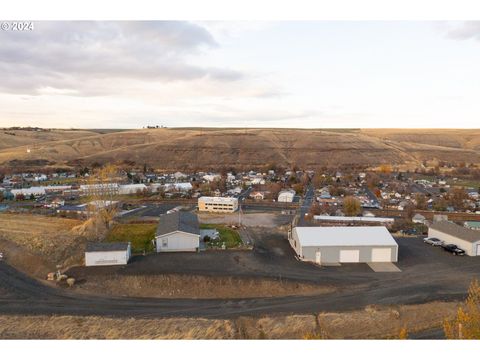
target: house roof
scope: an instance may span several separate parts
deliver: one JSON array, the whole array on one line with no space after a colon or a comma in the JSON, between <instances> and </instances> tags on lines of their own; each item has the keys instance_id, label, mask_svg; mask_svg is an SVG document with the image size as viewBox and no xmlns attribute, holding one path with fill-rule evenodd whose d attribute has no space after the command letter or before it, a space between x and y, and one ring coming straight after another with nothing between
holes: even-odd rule
<instances>
[{"instance_id":1,"label":"house roof","mask_svg":"<svg viewBox=\"0 0 480 360\"><path fill-rule=\"evenodd\" d=\"M118 242L114 243L108 243L102 242L104 243L91 243L87 244L86 248L86 252L96 252L115 251L127 251L129 244L128 242L122 243Z\"/></svg>"},{"instance_id":2,"label":"house roof","mask_svg":"<svg viewBox=\"0 0 480 360\"><path fill-rule=\"evenodd\" d=\"M334 226L330 227L296 227L294 230L297 234L301 246L398 246L395 240L384 226Z\"/></svg>"},{"instance_id":3,"label":"house roof","mask_svg":"<svg viewBox=\"0 0 480 360\"><path fill-rule=\"evenodd\" d=\"M469 229L449 221L440 221L431 223L430 228L456 237L469 242L475 242L480 241L480 232L478 231Z\"/></svg>"},{"instance_id":4,"label":"house roof","mask_svg":"<svg viewBox=\"0 0 480 360\"><path fill-rule=\"evenodd\" d=\"M189 212L179 211L168 214L165 214L160 217L156 232L156 236L158 236L178 231L199 235L199 224L198 219L196 215Z\"/></svg>"}]
</instances>

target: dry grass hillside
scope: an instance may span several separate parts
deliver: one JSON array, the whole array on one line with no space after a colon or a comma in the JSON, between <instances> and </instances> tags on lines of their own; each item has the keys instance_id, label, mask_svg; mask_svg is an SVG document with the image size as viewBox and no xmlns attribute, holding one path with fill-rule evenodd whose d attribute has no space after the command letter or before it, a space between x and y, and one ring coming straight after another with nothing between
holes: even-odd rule
<instances>
[{"instance_id":1,"label":"dry grass hillside","mask_svg":"<svg viewBox=\"0 0 480 360\"><path fill-rule=\"evenodd\" d=\"M26 165L48 161L50 165L90 164L94 162L112 162L133 161L142 165L146 162L151 166L161 169L198 168L206 169L232 166L249 168L274 164L288 166L314 167L326 165L348 165L352 164L367 165L415 163L425 160L464 161L480 163L480 130L376 129L363 130L261 129L146 129L101 133L89 131L54 131L42 134L39 140L26 132L17 131L16 140L3 141L12 135L0 134L0 164L7 166Z\"/></svg>"},{"instance_id":2,"label":"dry grass hillside","mask_svg":"<svg viewBox=\"0 0 480 360\"><path fill-rule=\"evenodd\" d=\"M75 230L82 223L78 220L66 219L36 215L24 214L20 217L16 214L0 214L0 247L5 253L9 263L27 273L41 278L45 277L47 272L54 270L57 264L70 265L81 263L86 239Z\"/></svg>"},{"instance_id":3,"label":"dry grass hillside","mask_svg":"<svg viewBox=\"0 0 480 360\"><path fill-rule=\"evenodd\" d=\"M370 306L363 310L341 313L324 313L308 315L296 315L249 317L225 320L221 319L171 318L165 319L148 319L63 316L18 316L0 315L0 338L5 339L301 339L305 338L370 339L398 338L401 329L406 328L409 333L442 326L444 319L454 317L457 303L437 302L418 305L408 305L393 307L380 307Z\"/></svg>"}]
</instances>

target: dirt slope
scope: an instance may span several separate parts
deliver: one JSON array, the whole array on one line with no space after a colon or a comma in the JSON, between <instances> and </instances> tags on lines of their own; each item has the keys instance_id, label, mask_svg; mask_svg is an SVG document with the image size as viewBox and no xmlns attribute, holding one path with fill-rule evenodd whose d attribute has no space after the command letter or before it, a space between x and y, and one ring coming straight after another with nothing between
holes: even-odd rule
<instances>
[{"instance_id":1,"label":"dirt slope","mask_svg":"<svg viewBox=\"0 0 480 360\"><path fill-rule=\"evenodd\" d=\"M22 134L17 134L15 146L6 141L0 148L0 164L7 166L23 164L40 159L48 160L52 164L89 164L95 161L110 162L135 161L138 165L147 162L151 166L166 170L182 168L188 169L217 169L223 166L234 166L242 168L249 168L274 164L289 166L315 167L326 165L378 165L384 163L399 164L407 162L419 162L423 160L468 161L480 163L480 130L398 130L394 129L350 130L254 129L142 129L100 134L86 131L68 132L49 139L47 135L40 141L35 140L32 146L32 138L21 140ZM0 140L7 135L2 134Z\"/></svg>"}]
</instances>

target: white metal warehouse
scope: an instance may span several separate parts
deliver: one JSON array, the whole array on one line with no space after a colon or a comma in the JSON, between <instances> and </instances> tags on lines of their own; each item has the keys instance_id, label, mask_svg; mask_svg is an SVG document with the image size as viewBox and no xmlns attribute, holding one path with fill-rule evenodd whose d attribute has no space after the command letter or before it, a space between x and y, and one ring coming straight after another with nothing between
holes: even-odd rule
<instances>
[{"instance_id":1,"label":"white metal warehouse","mask_svg":"<svg viewBox=\"0 0 480 360\"><path fill-rule=\"evenodd\" d=\"M480 231L466 228L449 221L441 221L437 222L433 222L430 226L428 232L428 236L440 239L441 240L448 244L453 244L464 250L467 255L472 256L480 256Z\"/></svg>"},{"instance_id":2,"label":"white metal warehouse","mask_svg":"<svg viewBox=\"0 0 480 360\"><path fill-rule=\"evenodd\" d=\"M119 265L123 265L127 264L131 256L131 247L130 243L92 243L87 245L85 253L85 266L96 266Z\"/></svg>"},{"instance_id":3,"label":"white metal warehouse","mask_svg":"<svg viewBox=\"0 0 480 360\"><path fill-rule=\"evenodd\" d=\"M297 254L300 260L314 262L319 264L338 263L356 263L379 262L397 262L398 258L398 245L387 229L383 226L335 226L333 227L295 227L289 234L289 240L292 247Z\"/></svg>"}]
</instances>

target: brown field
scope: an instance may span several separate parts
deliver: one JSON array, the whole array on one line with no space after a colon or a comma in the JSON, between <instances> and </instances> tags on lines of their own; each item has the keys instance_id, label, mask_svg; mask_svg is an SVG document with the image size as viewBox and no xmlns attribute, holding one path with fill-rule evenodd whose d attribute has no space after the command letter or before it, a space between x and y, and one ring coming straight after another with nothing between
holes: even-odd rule
<instances>
[{"instance_id":1,"label":"brown field","mask_svg":"<svg viewBox=\"0 0 480 360\"><path fill-rule=\"evenodd\" d=\"M83 246L86 240L71 230L82 222L77 220L49 217L39 215L23 214L0 214L0 247L4 249L8 261L13 265L25 272L42 278L46 276L46 270L50 271L55 270L56 264L75 264L83 259Z\"/></svg>"},{"instance_id":2,"label":"brown field","mask_svg":"<svg viewBox=\"0 0 480 360\"><path fill-rule=\"evenodd\" d=\"M0 338L5 339L256 339L260 338L275 339L301 339L308 335L315 337L346 339L370 338L374 339L397 338L401 328L406 328L411 333L418 331L441 327L445 318L452 318L455 314L458 303L436 302L419 305L409 305L393 307L368 307L364 310L341 313L324 313L308 315L291 315L268 317L241 317L233 320L180 318L156 319L110 318L89 316L85 317L73 316L18 316L0 315Z\"/></svg>"},{"instance_id":3,"label":"brown field","mask_svg":"<svg viewBox=\"0 0 480 360\"><path fill-rule=\"evenodd\" d=\"M45 133L18 131L16 136L0 133L0 164L7 166L16 166L34 164L40 160L47 161L51 165L90 164L94 162L121 162L127 160L142 164L148 159L148 165L160 169L170 170L182 168L213 169L225 166L247 168L272 164L307 167L342 165L361 165L374 166L385 163L394 164L418 164L424 160L441 160L455 162L466 161L480 163L480 130L382 129L348 129L348 131L336 129L323 130L317 129L184 129L145 129L100 133L92 131L70 131L56 130Z\"/></svg>"}]
</instances>

